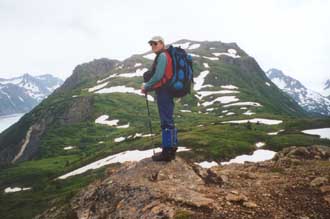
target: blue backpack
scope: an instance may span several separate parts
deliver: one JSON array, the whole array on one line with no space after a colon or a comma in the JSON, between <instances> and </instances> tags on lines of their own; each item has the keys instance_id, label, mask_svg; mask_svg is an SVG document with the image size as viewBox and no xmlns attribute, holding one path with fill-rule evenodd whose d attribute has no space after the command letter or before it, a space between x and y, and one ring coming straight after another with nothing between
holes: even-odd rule
<instances>
[{"instance_id":1,"label":"blue backpack","mask_svg":"<svg viewBox=\"0 0 330 219\"><path fill-rule=\"evenodd\" d=\"M167 85L170 92L173 97L182 97L186 95L191 92L191 84L194 83L193 79L192 56L187 54L185 50L180 47L173 47L171 44L167 49L172 59L173 71L173 75L170 81L169 81Z\"/></svg>"}]
</instances>

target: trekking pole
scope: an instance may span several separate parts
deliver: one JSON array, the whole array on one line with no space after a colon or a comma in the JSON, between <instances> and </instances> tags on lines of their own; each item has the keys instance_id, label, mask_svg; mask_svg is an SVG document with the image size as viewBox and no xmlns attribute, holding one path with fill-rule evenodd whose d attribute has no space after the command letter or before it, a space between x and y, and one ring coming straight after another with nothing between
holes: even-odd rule
<instances>
[{"instance_id":1,"label":"trekking pole","mask_svg":"<svg viewBox=\"0 0 330 219\"><path fill-rule=\"evenodd\" d=\"M153 149L153 154L155 154L154 147L153 139L152 134L153 136L152 127L151 118L150 113L148 101L147 96L147 91L145 94L147 109L148 114L148 118L149 128L151 136L151 142Z\"/></svg>"}]
</instances>

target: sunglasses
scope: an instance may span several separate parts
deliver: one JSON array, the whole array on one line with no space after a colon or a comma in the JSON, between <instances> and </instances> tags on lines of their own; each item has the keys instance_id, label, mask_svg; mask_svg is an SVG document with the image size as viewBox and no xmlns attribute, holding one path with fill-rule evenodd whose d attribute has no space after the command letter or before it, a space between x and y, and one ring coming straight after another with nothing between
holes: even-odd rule
<instances>
[{"instance_id":1,"label":"sunglasses","mask_svg":"<svg viewBox=\"0 0 330 219\"><path fill-rule=\"evenodd\" d=\"M150 42L149 45L151 46L155 45L155 46L159 43L155 42Z\"/></svg>"}]
</instances>

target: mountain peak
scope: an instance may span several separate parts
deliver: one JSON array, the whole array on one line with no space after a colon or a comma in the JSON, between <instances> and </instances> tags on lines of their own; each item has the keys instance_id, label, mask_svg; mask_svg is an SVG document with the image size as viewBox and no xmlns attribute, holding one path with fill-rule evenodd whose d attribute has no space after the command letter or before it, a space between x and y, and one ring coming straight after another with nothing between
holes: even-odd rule
<instances>
[{"instance_id":1,"label":"mountain peak","mask_svg":"<svg viewBox=\"0 0 330 219\"><path fill-rule=\"evenodd\" d=\"M67 91L73 89L78 85L83 82L90 81L96 78L105 76L108 73L121 61L114 59L102 58L98 58L100 59L95 59L89 62L83 63L76 66L73 71L72 75L68 78L66 80L55 92L62 92Z\"/></svg>"},{"instance_id":2,"label":"mountain peak","mask_svg":"<svg viewBox=\"0 0 330 219\"><path fill-rule=\"evenodd\" d=\"M285 76L283 72L281 70L274 68L269 69L267 72L266 70L266 75L269 77L281 77Z\"/></svg>"},{"instance_id":3,"label":"mountain peak","mask_svg":"<svg viewBox=\"0 0 330 219\"><path fill-rule=\"evenodd\" d=\"M298 103L307 111L313 113L324 115L330 115L330 101L326 98L320 94L314 91L307 88L299 81L285 74L281 70L274 68L270 68L266 73L267 77L281 89L294 99Z\"/></svg>"},{"instance_id":4,"label":"mountain peak","mask_svg":"<svg viewBox=\"0 0 330 219\"><path fill-rule=\"evenodd\" d=\"M330 100L330 79L329 79L325 81L323 85L323 89L319 92L323 93L321 94L326 97Z\"/></svg>"},{"instance_id":5,"label":"mountain peak","mask_svg":"<svg viewBox=\"0 0 330 219\"><path fill-rule=\"evenodd\" d=\"M194 43L199 42L201 41L197 41L186 39L182 39L178 40L174 42L171 43L189 43L187 42L191 43Z\"/></svg>"},{"instance_id":6,"label":"mountain peak","mask_svg":"<svg viewBox=\"0 0 330 219\"><path fill-rule=\"evenodd\" d=\"M324 84L324 90L330 90L330 79L328 79Z\"/></svg>"},{"instance_id":7,"label":"mountain peak","mask_svg":"<svg viewBox=\"0 0 330 219\"><path fill-rule=\"evenodd\" d=\"M27 73L23 73L22 77L33 77L31 74Z\"/></svg>"},{"instance_id":8,"label":"mountain peak","mask_svg":"<svg viewBox=\"0 0 330 219\"><path fill-rule=\"evenodd\" d=\"M202 41L185 39L181 39L171 43L169 44L183 44L187 45L186 49L194 49L194 47L190 48L189 47L189 46L198 44L202 45L201 47L206 49L213 50L226 50L230 48L233 49L241 50L241 49L237 44L236 42L225 43L219 40L220 41L210 41L206 40ZM213 51L211 52L215 52L217 51ZM245 52L244 53L245 55Z\"/></svg>"}]
</instances>

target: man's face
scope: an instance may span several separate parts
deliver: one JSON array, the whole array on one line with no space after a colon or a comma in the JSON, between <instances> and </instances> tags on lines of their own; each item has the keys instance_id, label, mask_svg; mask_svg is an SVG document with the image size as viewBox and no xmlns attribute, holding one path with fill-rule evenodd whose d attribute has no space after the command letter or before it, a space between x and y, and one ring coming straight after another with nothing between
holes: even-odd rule
<instances>
[{"instance_id":1,"label":"man's face","mask_svg":"<svg viewBox=\"0 0 330 219\"><path fill-rule=\"evenodd\" d=\"M159 52L163 47L164 46L162 42L160 41L156 42L150 42L150 46L152 47L152 51L155 53Z\"/></svg>"}]
</instances>

